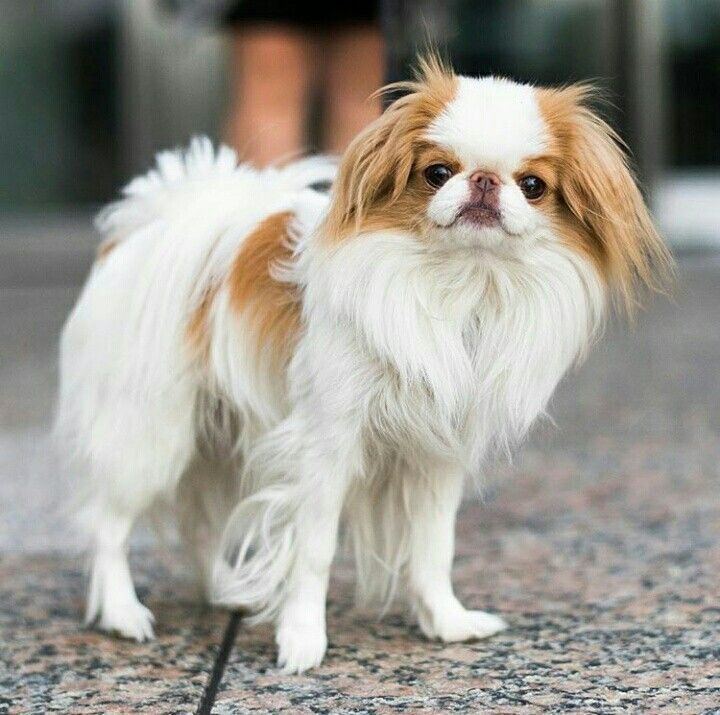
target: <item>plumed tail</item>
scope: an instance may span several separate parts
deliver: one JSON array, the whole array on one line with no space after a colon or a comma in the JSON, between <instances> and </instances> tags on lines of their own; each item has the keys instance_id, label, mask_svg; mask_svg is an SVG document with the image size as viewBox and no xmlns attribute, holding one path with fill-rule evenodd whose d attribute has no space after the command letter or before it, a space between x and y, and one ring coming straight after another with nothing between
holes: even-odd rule
<instances>
[{"instance_id":1,"label":"plumed tail","mask_svg":"<svg viewBox=\"0 0 720 715\"><path fill-rule=\"evenodd\" d=\"M286 594L288 579L295 562L298 544L296 536L297 513L305 500L309 498L307 486L301 481L288 475L295 474L298 462L298 441L292 437L298 432L291 419L285 420L264 436L249 455L242 479L244 495L227 520L214 570L211 600L218 605L244 608L251 612L250 623L256 623L274 620Z\"/></svg>"},{"instance_id":2,"label":"plumed tail","mask_svg":"<svg viewBox=\"0 0 720 715\"><path fill-rule=\"evenodd\" d=\"M276 172L283 187L292 190L300 190L306 188L311 188L317 185L333 183L337 174L338 163L336 158L328 155L320 155L301 159L288 164L280 168L270 168L263 171L268 172Z\"/></svg>"},{"instance_id":3,"label":"plumed tail","mask_svg":"<svg viewBox=\"0 0 720 715\"><path fill-rule=\"evenodd\" d=\"M150 171L133 179L122 191L122 198L103 209L98 215L95 222L97 228L105 237L117 242L159 219L172 216L202 195L212 200L213 195L223 195L259 182L264 188L263 194L277 195L299 192L319 184L333 182L337 171L336 159L328 156L319 156L304 158L281 167L270 167L259 170L247 163L241 163L235 151L229 147L221 145L216 149L208 137L195 137L186 149L161 152L157 155L155 165ZM213 206L215 213L221 208L217 201ZM233 206L231 201L224 204L230 211Z\"/></svg>"}]
</instances>

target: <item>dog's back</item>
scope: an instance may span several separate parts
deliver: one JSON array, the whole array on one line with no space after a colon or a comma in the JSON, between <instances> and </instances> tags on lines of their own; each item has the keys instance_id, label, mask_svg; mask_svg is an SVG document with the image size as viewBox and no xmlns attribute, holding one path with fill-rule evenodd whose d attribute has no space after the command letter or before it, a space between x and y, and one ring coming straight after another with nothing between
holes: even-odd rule
<instances>
[{"instance_id":1,"label":"dog's back","mask_svg":"<svg viewBox=\"0 0 720 715\"><path fill-rule=\"evenodd\" d=\"M64 453L73 455L78 473L78 512L96 553L87 618L101 617L101 625L141 639L151 634L150 622L138 602L136 609L115 605L134 596L131 583L117 566L117 545L124 543L134 518L159 499L173 496L180 479L202 460L196 445L211 440L205 419L197 410L217 411L221 393L252 385L252 378L233 374L243 366L214 363L206 320L237 322L233 333L240 343L250 341L243 306L235 301L237 291L276 290L279 284L270 276L275 258L291 257L290 223L296 240L311 231L325 209L326 197L306 187L316 182L333 179L334 163L324 159L302 160L283 169L258 170L237 163L235 153L225 147L216 153L208 140L195 140L186 153L161 153L155 169L129 183L121 200L107 208L97 220L105 238L87 283L63 331L60 360L60 392L55 429ZM234 394L238 409L251 411L259 400ZM263 241L254 236L269 222L279 229ZM288 217L281 227L277 217Z\"/></svg>"}]
</instances>

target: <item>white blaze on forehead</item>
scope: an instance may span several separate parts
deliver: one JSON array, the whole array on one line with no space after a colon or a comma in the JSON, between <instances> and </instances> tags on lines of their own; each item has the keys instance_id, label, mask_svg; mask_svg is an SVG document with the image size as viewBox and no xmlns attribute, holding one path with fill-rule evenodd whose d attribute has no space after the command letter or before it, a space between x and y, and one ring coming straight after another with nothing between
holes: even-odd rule
<instances>
[{"instance_id":1,"label":"white blaze on forehead","mask_svg":"<svg viewBox=\"0 0 720 715\"><path fill-rule=\"evenodd\" d=\"M430 140L453 150L459 157L467 170L484 169L510 175L525 158L542 153L546 149L547 137L545 125L532 87L507 80L490 77L479 78L459 77L457 93L455 97L429 127L427 136Z\"/></svg>"}]
</instances>

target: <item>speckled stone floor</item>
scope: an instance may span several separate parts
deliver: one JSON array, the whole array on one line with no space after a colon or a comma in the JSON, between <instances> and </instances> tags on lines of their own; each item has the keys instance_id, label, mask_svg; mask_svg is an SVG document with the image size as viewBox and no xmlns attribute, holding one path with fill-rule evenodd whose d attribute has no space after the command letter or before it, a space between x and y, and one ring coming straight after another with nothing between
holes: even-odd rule
<instances>
[{"instance_id":1,"label":"speckled stone floor","mask_svg":"<svg viewBox=\"0 0 720 715\"><path fill-rule=\"evenodd\" d=\"M496 467L484 503L469 495L460 519L455 577L458 592L467 605L502 613L511 627L488 641L450 645L426 642L404 613L395 609L384 619L351 607L352 571L346 561L338 563L329 598L329 649L324 665L307 675L288 677L276 673L271 630L239 626L213 706L214 713L438 713L443 712L720 713L720 259L709 255L683 260L676 304L659 300L632 330L613 328L581 371L564 382L551 409L556 425L542 425L512 464ZM35 713L194 712L199 707L229 616L195 604L185 573L175 554L141 542L132 559L141 595L158 616L157 642L139 645L108 638L80 627L83 591L82 564L60 533L42 549L37 538L25 549L16 533L28 532L32 507L0 501L0 517L7 525L0 546L0 712Z\"/></svg>"}]
</instances>

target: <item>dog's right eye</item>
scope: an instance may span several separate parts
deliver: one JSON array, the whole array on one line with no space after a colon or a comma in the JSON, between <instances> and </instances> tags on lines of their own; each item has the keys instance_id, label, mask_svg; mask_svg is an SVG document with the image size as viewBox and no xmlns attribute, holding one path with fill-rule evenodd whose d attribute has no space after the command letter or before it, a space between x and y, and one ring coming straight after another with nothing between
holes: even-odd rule
<instances>
[{"instance_id":1,"label":"dog's right eye","mask_svg":"<svg viewBox=\"0 0 720 715\"><path fill-rule=\"evenodd\" d=\"M424 172L424 177L428 184L434 188L439 188L447 182L452 177L453 173L449 167L443 164L433 164L426 168Z\"/></svg>"}]
</instances>

